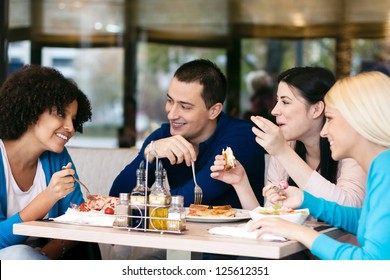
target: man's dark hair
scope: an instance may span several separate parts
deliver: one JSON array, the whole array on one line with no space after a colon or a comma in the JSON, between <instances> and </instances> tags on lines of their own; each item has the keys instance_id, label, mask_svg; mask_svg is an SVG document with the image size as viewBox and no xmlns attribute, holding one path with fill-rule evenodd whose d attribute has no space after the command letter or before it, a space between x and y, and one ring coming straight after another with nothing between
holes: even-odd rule
<instances>
[{"instance_id":1,"label":"man's dark hair","mask_svg":"<svg viewBox=\"0 0 390 280\"><path fill-rule=\"evenodd\" d=\"M73 124L76 131L82 132L83 123L91 119L92 114L90 102L87 97L78 87L76 83L66 78L58 71L53 68L36 65L26 65L9 76L0 89L0 139L16 140L22 136L30 126L36 123L41 115L48 109L50 113L55 108L59 114L64 114L66 107L74 101L77 101L78 105L77 115Z\"/></svg>"},{"instance_id":2,"label":"man's dark hair","mask_svg":"<svg viewBox=\"0 0 390 280\"><path fill-rule=\"evenodd\" d=\"M202 98L203 98L208 110L212 106L217 103L221 103L223 104L226 98L227 86L226 78L222 72L217 66L217 65L209 60L203 59L198 59L186 63L180 66L176 71L174 75L179 81L189 83L195 82L199 82L203 87Z\"/></svg>"}]
</instances>

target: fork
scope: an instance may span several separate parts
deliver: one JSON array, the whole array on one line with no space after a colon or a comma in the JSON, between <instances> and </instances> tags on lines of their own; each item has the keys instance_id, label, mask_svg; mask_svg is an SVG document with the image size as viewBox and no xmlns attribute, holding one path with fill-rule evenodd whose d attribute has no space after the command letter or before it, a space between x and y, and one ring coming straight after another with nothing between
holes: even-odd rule
<instances>
[{"instance_id":1,"label":"fork","mask_svg":"<svg viewBox=\"0 0 390 280\"><path fill-rule=\"evenodd\" d=\"M194 191L194 204L201 204L202 202L203 192L201 188L197 183L196 181L195 170L194 161L191 161L192 168L193 178L195 184Z\"/></svg>"},{"instance_id":2,"label":"fork","mask_svg":"<svg viewBox=\"0 0 390 280\"><path fill-rule=\"evenodd\" d=\"M90 193L90 192L86 185L73 175L71 175L74 179L77 182L83 187L85 188L86 192L86 197L90 200L94 200L96 199L94 195Z\"/></svg>"}]
</instances>

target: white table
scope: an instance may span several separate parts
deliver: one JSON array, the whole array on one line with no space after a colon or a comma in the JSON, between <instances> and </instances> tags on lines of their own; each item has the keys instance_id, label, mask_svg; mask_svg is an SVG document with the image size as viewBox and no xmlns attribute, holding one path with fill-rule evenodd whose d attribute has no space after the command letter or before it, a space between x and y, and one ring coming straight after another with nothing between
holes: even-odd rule
<instances>
[{"instance_id":1,"label":"white table","mask_svg":"<svg viewBox=\"0 0 390 280\"><path fill-rule=\"evenodd\" d=\"M167 259L191 259L191 252L209 253L253 257L271 259L279 259L301 251L305 249L303 245L296 241L278 242L272 242L260 240L256 240L209 234L207 229L217 226L222 226L222 224L215 224L187 222L187 230L181 234L176 234L136 231L129 231L125 229L79 225L64 224L48 221L33 221L14 225L14 233L21 235L49 238L101 243L152 248L167 249ZM341 237L344 232L335 228L328 228L321 232L335 238ZM231 226L236 225L236 223L232 223Z\"/></svg>"}]
</instances>

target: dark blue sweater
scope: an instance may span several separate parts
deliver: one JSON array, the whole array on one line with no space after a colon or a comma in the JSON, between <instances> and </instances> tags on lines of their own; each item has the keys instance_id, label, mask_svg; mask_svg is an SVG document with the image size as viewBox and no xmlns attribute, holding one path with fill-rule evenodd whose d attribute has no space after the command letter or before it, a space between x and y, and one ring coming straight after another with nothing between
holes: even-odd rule
<instances>
[{"instance_id":1,"label":"dark blue sweater","mask_svg":"<svg viewBox=\"0 0 390 280\"><path fill-rule=\"evenodd\" d=\"M234 188L230 185L214 179L210 177L210 168L213 164L216 155L221 153L223 148L231 147L235 156L244 167L248 175L251 185L260 204L263 205L263 198L261 193L264 182L264 151L262 147L255 142L255 135L251 132L252 125L248 122L236 119L222 113L219 118L216 130L210 138L199 145L199 152L195 164L197 183L203 188L203 199L202 204L211 205L222 205L229 204L236 208L242 208ZM168 123L162 125L159 129L155 130L145 141L137 157L128 165L121 172L114 181L110 191L110 196L118 196L122 192L130 192L136 183L136 170L142 160L145 160L144 156L144 149L151 141L160 139L170 137L170 126ZM170 187L171 195L183 195L185 199L184 204L187 208L194 200L194 185L191 168L184 163L173 165L165 158L161 160L165 169L166 169ZM155 163L151 163L149 167L148 185L150 186L154 181L154 175Z\"/></svg>"}]
</instances>

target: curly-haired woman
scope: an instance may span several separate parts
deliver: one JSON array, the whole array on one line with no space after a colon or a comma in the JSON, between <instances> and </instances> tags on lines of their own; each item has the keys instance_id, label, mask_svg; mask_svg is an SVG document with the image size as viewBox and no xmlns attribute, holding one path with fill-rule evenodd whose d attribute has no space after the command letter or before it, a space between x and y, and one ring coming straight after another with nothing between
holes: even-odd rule
<instances>
[{"instance_id":1,"label":"curly-haired woman","mask_svg":"<svg viewBox=\"0 0 390 280\"><path fill-rule=\"evenodd\" d=\"M70 175L75 175L75 170L71 168L72 161L66 149L65 145L76 131L82 132L83 123L91 119L91 107L88 99L75 83L69 80L56 70L51 68L34 65L28 65L10 75L0 88L0 259L57 259L76 244L72 241L58 240L50 240L41 244L42 240L13 234L13 224L58 216L64 214L71 202L78 204L82 202L83 198L79 186Z\"/></svg>"}]
</instances>

